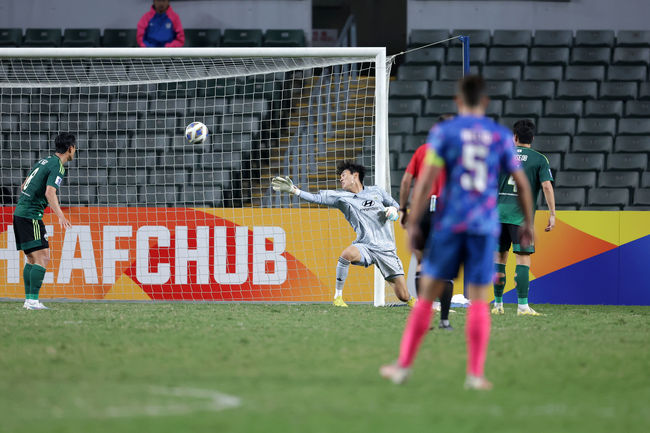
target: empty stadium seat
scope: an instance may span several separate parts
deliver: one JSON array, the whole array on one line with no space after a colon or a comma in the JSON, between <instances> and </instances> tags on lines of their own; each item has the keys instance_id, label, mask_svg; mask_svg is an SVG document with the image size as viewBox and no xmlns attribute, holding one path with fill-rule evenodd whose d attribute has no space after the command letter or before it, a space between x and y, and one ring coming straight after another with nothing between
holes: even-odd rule
<instances>
[{"instance_id":1,"label":"empty stadium seat","mask_svg":"<svg viewBox=\"0 0 650 433\"><path fill-rule=\"evenodd\" d=\"M171 207L177 205L179 201L179 197L178 188L173 185L145 185L137 188L137 194L138 200L141 205L152 206L158 206L163 207L167 206ZM125 194L120 194L116 197L119 199L125 196ZM128 197L133 197L133 192L128 193Z\"/></svg>"},{"instance_id":2,"label":"empty stadium seat","mask_svg":"<svg viewBox=\"0 0 650 433\"><path fill-rule=\"evenodd\" d=\"M620 118L623 112L623 102L616 100L599 100L597 101L586 101L584 113L585 117L601 117Z\"/></svg>"},{"instance_id":3,"label":"empty stadium seat","mask_svg":"<svg viewBox=\"0 0 650 433\"><path fill-rule=\"evenodd\" d=\"M650 82L644 82L640 83L638 95L638 99L643 100L649 100L650 98Z\"/></svg>"},{"instance_id":4,"label":"empty stadium seat","mask_svg":"<svg viewBox=\"0 0 650 433\"><path fill-rule=\"evenodd\" d=\"M638 186L639 182L639 173L637 172L607 171L599 173L598 178L598 187L615 188L634 188Z\"/></svg>"},{"instance_id":5,"label":"empty stadium seat","mask_svg":"<svg viewBox=\"0 0 650 433\"><path fill-rule=\"evenodd\" d=\"M418 117L415 122L415 128L414 130L415 134L426 134L430 131L434 124L438 123L438 116L434 117Z\"/></svg>"},{"instance_id":6,"label":"empty stadium seat","mask_svg":"<svg viewBox=\"0 0 650 433\"><path fill-rule=\"evenodd\" d=\"M22 43L23 36L22 33L22 29L18 28L4 28L0 30L0 46L9 47L19 47Z\"/></svg>"},{"instance_id":7,"label":"empty stadium seat","mask_svg":"<svg viewBox=\"0 0 650 433\"><path fill-rule=\"evenodd\" d=\"M437 69L436 66L420 66L404 65L399 68L397 76L398 80L405 81L434 80L438 79Z\"/></svg>"},{"instance_id":8,"label":"empty stadium seat","mask_svg":"<svg viewBox=\"0 0 650 433\"><path fill-rule=\"evenodd\" d=\"M573 135L575 131L575 119L571 118L564 118L542 117L539 121L537 125L537 134L554 135Z\"/></svg>"},{"instance_id":9,"label":"empty stadium seat","mask_svg":"<svg viewBox=\"0 0 650 433\"><path fill-rule=\"evenodd\" d=\"M489 49L488 60L488 64L496 64L525 65L528 60L528 49L521 47L498 47Z\"/></svg>"},{"instance_id":10,"label":"empty stadium seat","mask_svg":"<svg viewBox=\"0 0 650 433\"><path fill-rule=\"evenodd\" d=\"M576 48L573 48L571 54L571 64L588 64L607 65L610 61L611 52L610 48L602 47L580 47Z\"/></svg>"},{"instance_id":11,"label":"empty stadium seat","mask_svg":"<svg viewBox=\"0 0 650 433\"><path fill-rule=\"evenodd\" d=\"M587 204L590 206L626 206L629 202L629 190L622 188L591 188L588 193L588 199Z\"/></svg>"},{"instance_id":12,"label":"empty stadium seat","mask_svg":"<svg viewBox=\"0 0 650 433\"><path fill-rule=\"evenodd\" d=\"M521 116L522 118L531 117L537 118L542 116L543 106L543 102L540 100L519 100L516 99L512 100L506 100L505 103L503 113L504 116Z\"/></svg>"},{"instance_id":13,"label":"empty stadium seat","mask_svg":"<svg viewBox=\"0 0 650 433\"><path fill-rule=\"evenodd\" d=\"M647 78L647 67L643 65L610 65L607 70L607 80L612 81L645 81Z\"/></svg>"},{"instance_id":14,"label":"empty stadium seat","mask_svg":"<svg viewBox=\"0 0 650 433\"><path fill-rule=\"evenodd\" d=\"M640 152L650 152L650 136L641 135L633 136L622 136L620 135L616 137L615 144L614 148L615 152L627 152L631 153Z\"/></svg>"},{"instance_id":15,"label":"empty stadium seat","mask_svg":"<svg viewBox=\"0 0 650 433\"><path fill-rule=\"evenodd\" d=\"M105 29L103 34L102 45L105 47L137 47L136 34L137 33L135 29Z\"/></svg>"},{"instance_id":16,"label":"empty stadium seat","mask_svg":"<svg viewBox=\"0 0 650 433\"><path fill-rule=\"evenodd\" d=\"M531 49L529 65L565 65L569 63L569 48L565 47L535 47Z\"/></svg>"},{"instance_id":17,"label":"empty stadium seat","mask_svg":"<svg viewBox=\"0 0 650 433\"><path fill-rule=\"evenodd\" d=\"M429 96L432 98L451 98L455 97L457 90L457 83L453 81L433 81L431 84Z\"/></svg>"},{"instance_id":18,"label":"empty stadium seat","mask_svg":"<svg viewBox=\"0 0 650 433\"><path fill-rule=\"evenodd\" d=\"M550 100L545 102L544 116L549 117L581 117L583 109L583 102L578 100Z\"/></svg>"},{"instance_id":19,"label":"empty stadium seat","mask_svg":"<svg viewBox=\"0 0 650 433\"><path fill-rule=\"evenodd\" d=\"M632 30L623 30L618 32L616 42L616 46L629 46L646 47L650 47L650 31Z\"/></svg>"},{"instance_id":20,"label":"empty stadium seat","mask_svg":"<svg viewBox=\"0 0 650 433\"><path fill-rule=\"evenodd\" d=\"M87 28L85 29L65 29L63 36L62 46L67 47L99 47L101 44L101 38L100 29Z\"/></svg>"},{"instance_id":21,"label":"empty stadium seat","mask_svg":"<svg viewBox=\"0 0 650 433\"><path fill-rule=\"evenodd\" d=\"M306 43L305 35L303 29L296 29L286 30L282 29L278 30L267 30L264 36L264 40L263 45L267 47L304 47Z\"/></svg>"},{"instance_id":22,"label":"empty stadium seat","mask_svg":"<svg viewBox=\"0 0 650 433\"><path fill-rule=\"evenodd\" d=\"M523 79L526 80L549 81L559 81L563 79L563 70L562 66L525 66L523 73Z\"/></svg>"},{"instance_id":23,"label":"empty stadium seat","mask_svg":"<svg viewBox=\"0 0 650 433\"><path fill-rule=\"evenodd\" d=\"M608 153L612 152L613 144L613 139L611 136L603 135L596 135L592 136L586 135L574 136L572 147L572 152L589 152Z\"/></svg>"},{"instance_id":24,"label":"empty stadium seat","mask_svg":"<svg viewBox=\"0 0 650 433\"><path fill-rule=\"evenodd\" d=\"M411 159L411 155L410 155L406 153L402 153L398 155L397 166L397 167L400 171L404 171L408 165Z\"/></svg>"},{"instance_id":25,"label":"empty stadium seat","mask_svg":"<svg viewBox=\"0 0 650 433\"><path fill-rule=\"evenodd\" d=\"M413 134L414 124L414 119L410 117L389 117L388 124L388 130L389 134Z\"/></svg>"},{"instance_id":26,"label":"empty stadium seat","mask_svg":"<svg viewBox=\"0 0 650 433\"><path fill-rule=\"evenodd\" d=\"M569 153L564 156L564 170L587 171L602 171L605 164L605 158L603 154L595 153Z\"/></svg>"},{"instance_id":27,"label":"empty stadium seat","mask_svg":"<svg viewBox=\"0 0 650 433\"><path fill-rule=\"evenodd\" d=\"M498 119L498 123L499 123L507 128L511 130L516 122L522 119L522 117L518 116L503 116Z\"/></svg>"},{"instance_id":28,"label":"empty stadium seat","mask_svg":"<svg viewBox=\"0 0 650 433\"><path fill-rule=\"evenodd\" d=\"M645 117L650 118L650 101L627 101L625 105L625 117Z\"/></svg>"},{"instance_id":29,"label":"empty stadium seat","mask_svg":"<svg viewBox=\"0 0 650 433\"><path fill-rule=\"evenodd\" d=\"M456 105L454 101L450 99L430 99L425 102L424 114L429 116L434 115L439 116L445 114L452 114L456 112Z\"/></svg>"},{"instance_id":30,"label":"empty stadium seat","mask_svg":"<svg viewBox=\"0 0 650 433\"><path fill-rule=\"evenodd\" d=\"M536 30L533 43L534 46L558 46L562 47L571 46L573 43L573 32L569 30Z\"/></svg>"},{"instance_id":31,"label":"empty stadium seat","mask_svg":"<svg viewBox=\"0 0 650 433\"><path fill-rule=\"evenodd\" d=\"M615 34L613 30L577 30L576 32L574 44L576 46L601 46L610 47L614 44L615 38Z\"/></svg>"},{"instance_id":32,"label":"empty stadium seat","mask_svg":"<svg viewBox=\"0 0 650 433\"><path fill-rule=\"evenodd\" d=\"M521 99L553 99L555 95L555 81L520 81L516 83L515 88L514 97Z\"/></svg>"},{"instance_id":33,"label":"empty stadium seat","mask_svg":"<svg viewBox=\"0 0 650 433\"><path fill-rule=\"evenodd\" d=\"M62 190L60 197L62 205L70 206L89 205L93 205L98 203L98 198L97 189L95 186L87 185L67 185Z\"/></svg>"},{"instance_id":34,"label":"empty stadium seat","mask_svg":"<svg viewBox=\"0 0 650 433\"><path fill-rule=\"evenodd\" d=\"M405 54L405 64L418 64L439 65L444 64L445 60L445 47L429 47L425 48Z\"/></svg>"},{"instance_id":35,"label":"empty stadium seat","mask_svg":"<svg viewBox=\"0 0 650 433\"><path fill-rule=\"evenodd\" d=\"M571 140L569 136L557 136L539 135L535 135L532 145L533 149L534 149L545 155L548 153L555 153L553 152L565 153L569 152L570 148L570 142Z\"/></svg>"},{"instance_id":36,"label":"empty stadium seat","mask_svg":"<svg viewBox=\"0 0 650 433\"><path fill-rule=\"evenodd\" d=\"M455 29L451 32L451 36L469 36L470 47L485 47L490 45L491 37L490 30L460 29ZM460 43L458 39L451 41L451 45L459 45Z\"/></svg>"},{"instance_id":37,"label":"empty stadium seat","mask_svg":"<svg viewBox=\"0 0 650 433\"><path fill-rule=\"evenodd\" d=\"M582 188L555 188L554 193L556 205L561 206L575 206L580 207L584 205L585 199L585 190Z\"/></svg>"},{"instance_id":38,"label":"empty stadium seat","mask_svg":"<svg viewBox=\"0 0 650 433\"><path fill-rule=\"evenodd\" d=\"M633 170L645 171L647 167L648 154L622 153L613 153L608 155L607 162L607 170L622 170L626 171Z\"/></svg>"},{"instance_id":39,"label":"empty stadium seat","mask_svg":"<svg viewBox=\"0 0 650 433\"><path fill-rule=\"evenodd\" d=\"M607 135L611 136L615 135L616 129L616 120L611 118L580 118L578 122L576 133L579 135Z\"/></svg>"},{"instance_id":40,"label":"empty stadium seat","mask_svg":"<svg viewBox=\"0 0 650 433\"><path fill-rule=\"evenodd\" d=\"M441 41L449 38L449 30L435 30L415 29L411 30L409 38L409 46L414 47L426 45L435 42Z\"/></svg>"},{"instance_id":41,"label":"empty stadium seat","mask_svg":"<svg viewBox=\"0 0 650 433\"><path fill-rule=\"evenodd\" d=\"M564 99L575 99L579 100L596 99L598 95L598 84L594 81L560 81L557 86L557 98Z\"/></svg>"},{"instance_id":42,"label":"empty stadium seat","mask_svg":"<svg viewBox=\"0 0 650 433\"><path fill-rule=\"evenodd\" d=\"M390 116L419 116L422 111L422 101L418 99L390 99L388 106L388 112Z\"/></svg>"},{"instance_id":43,"label":"empty stadium seat","mask_svg":"<svg viewBox=\"0 0 650 433\"><path fill-rule=\"evenodd\" d=\"M634 193L634 199L633 204L636 206L650 206L650 188L637 188Z\"/></svg>"},{"instance_id":44,"label":"empty stadium seat","mask_svg":"<svg viewBox=\"0 0 650 433\"><path fill-rule=\"evenodd\" d=\"M642 188L646 188L650 187L650 172L644 172L643 174L642 172L641 185Z\"/></svg>"},{"instance_id":45,"label":"empty stadium seat","mask_svg":"<svg viewBox=\"0 0 650 433\"><path fill-rule=\"evenodd\" d=\"M491 99L486 110L486 115L492 117L499 117L502 115L503 107L503 101L494 99Z\"/></svg>"},{"instance_id":46,"label":"empty stadium seat","mask_svg":"<svg viewBox=\"0 0 650 433\"><path fill-rule=\"evenodd\" d=\"M389 89L389 96L393 98L426 98L427 96L429 85L428 81L398 81L391 83Z\"/></svg>"},{"instance_id":47,"label":"empty stadium seat","mask_svg":"<svg viewBox=\"0 0 650 433\"><path fill-rule=\"evenodd\" d=\"M482 72L482 76L487 80L509 80L518 81L521 77L521 66L513 65L496 65L498 66L493 65L491 66L484 66Z\"/></svg>"},{"instance_id":48,"label":"empty stadium seat","mask_svg":"<svg viewBox=\"0 0 650 433\"><path fill-rule=\"evenodd\" d=\"M26 29L24 39L21 46L30 47L57 47L61 46L61 30L57 28L55 29L43 29L30 28Z\"/></svg>"},{"instance_id":49,"label":"empty stadium seat","mask_svg":"<svg viewBox=\"0 0 650 433\"><path fill-rule=\"evenodd\" d=\"M227 47L258 47L262 46L262 39L263 37L262 30L258 29L225 29L222 40L222 46Z\"/></svg>"},{"instance_id":50,"label":"empty stadium seat","mask_svg":"<svg viewBox=\"0 0 650 433\"><path fill-rule=\"evenodd\" d=\"M495 30L492 39L492 46L509 47L527 47L531 45L532 33L530 30Z\"/></svg>"},{"instance_id":51,"label":"empty stadium seat","mask_svg":"<svg viewBox=\"0 0 650 433\"><path fill-rule=\"evenodd\" d=\"M650 134L650 118L622 118L619 122L618 130L618 134L625 135L646 135Z\"/></svg>"},{"instance_id":52,"label":"empty stadium seat","mask_svg":"<svg viewBox=\"0 0 650 433\"><path fill-rule=\"evenodd\" d=\"M578 65L571 65L566 67L565 74L565 79L568 81L603 81L605 78L605 66L601 65L592 65L588 66Z\"/></svg>"},{"instance_id":53,"label":"empty stadium seat","mask_svg":"<svg viewBox=\"0 0 650 433\"><path fill-rule=\"evenodd\" d=\"M144 168L110 168L108 175L108 184L125 185L142 185L147 183L147 170Z\"/></svg>"},{"instance_id":54,"label":"empty stadium seat","mask_svg":"<svg viewBox=\"0 0 650 433\"><path fill-rule=\"evenodd\" d=\"M406 137L404 141L404 151L412 155L421 145L425 143L428 135L420 134L422 135L411 135Z\"/></svg>"},{"instance_id":55,"label":"empty stadium seat","mask_svg":"<svg viewBox=\"0 0 650 433\"><path fill-rule=\"evenodd\" d=\"M185 39L185 46L190 47L218 47L221 43L221 33L220 29L184 29Z\"/></svg>"},{"instance_id":56,"label":"empty stadium seat","mask_svg":"<svg viewBox=\"0 0 650 433\"><path fill-rule=\"evenodd\" d=\"M463 66L461 65L441 65L439 72L439 79L449 81L456 81L463 77L464 73ZM473 64L470 68L470 74L479 74L479 67Z\"/></svg>"},{"instance_id":57,"label":"empty stadium seat","mask_svg":"<svg viewBox=\"0 0 650 433\"><path fill-rule=\"evenodd\" d=\"M612 99L623 100L636 99L637 95L637 82L623 82L611 81L609 82L604 82L600 83L600 88L599 97L602 99Z\"/></svg>"},{"instance_id":58,"label":"empty stadium seat","mask_svg":"<svg viewBox=\"0 0 650 433\"><path fill-rule=\"evenodd\" d=\"M481 47L472 47L470 50L470 65L481 65L486 63L487 57L487 48ZM451 47L447 49L447 64L452 65L462 65L464 61L464 57L463 52L461 47Z\"/></svg>"},{"instance_id":59,"label":"empty stadium seat","mask_svg":"<svg viewBox=\"0 0 650 433\"><path fill-rule=\"evenodd\" d=\"M557 188L577 188L586 187L590 188L596 186L596 172L590 171L586 171L582 172L578 171L561 171L556 174L554 185Z\"/></svg>"},{"instance_id":60,"label":"empty stadium seat","mask_svg":"<svg viewBox=\"0 0 650 433\"><path fill-rule=\"evenodd\" d=\"M618 65L646 65L647 67L650 57L650 48L617 47L614 50L612 61L613 64Z\"/></svg>"},{"instance_id":61,"label":"empty stadium seat","mask_svg":"<svg viewBox=\"0 0 650 433\"><path fill-rule=\"evenodd\" d=\"M490 98L497 99L508 99L512 97L513 91L513 83L510 81L486 81L485 85L485 89L486 93Z\"/></svg>"}]
</instances>

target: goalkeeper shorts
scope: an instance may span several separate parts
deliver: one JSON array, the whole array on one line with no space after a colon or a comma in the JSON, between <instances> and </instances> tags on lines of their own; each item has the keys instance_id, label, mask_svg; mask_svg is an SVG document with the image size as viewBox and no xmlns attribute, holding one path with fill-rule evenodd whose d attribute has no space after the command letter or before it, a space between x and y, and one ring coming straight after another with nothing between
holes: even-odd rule
<instances>
[{"instance_id":1,"label":"goalkeeper shorts","mask_svg":"<svg viewBox=\"0 0 650 433\"><path fill-rule=\"evenodd\" d=\"M397 255L396 250L382 251L375 250L371 245L357 243L353 244L360 252L362 259L360 262L354 262L353 264L367 267L373 264L377 266L385 279L390 279L404 274L404 270L401 261Z\"/></svg>"}]
</instances>

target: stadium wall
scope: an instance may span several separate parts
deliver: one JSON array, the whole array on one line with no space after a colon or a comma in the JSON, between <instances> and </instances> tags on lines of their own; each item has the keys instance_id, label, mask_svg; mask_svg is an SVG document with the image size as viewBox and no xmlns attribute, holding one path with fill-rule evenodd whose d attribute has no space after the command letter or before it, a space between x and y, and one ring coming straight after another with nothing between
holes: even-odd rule
<instances>
[{"instance_id":1,"label":"stadium wall","mask_svg":"<svg viewBox=\"0 0 650 433\"><path fill-rule=\"evenodd\" d=\"M648 10L648 0L580 0L565 2L521 1L444 1L408 0L407 21L408 30L419 29L508 29L518 30L527 29L533 30L542 29L554 30L561 29L586 30L599 29L622 30L641 30L648 29L647 13L641 13Z\"/></svg>"},{"instance_id":2,"label":"stadium wall","mask_svg":"<svg viewBox=\"0 0 650 433\"><path fill-rule=\"evenodd\" d=\"M51 212L43 218L48 227L52 256L42 293L42 297L126 300L309 301L330 302L333 291L336 257L356 236L338 211L329 209L293 209L280 212L276 209L199 209L121 208L100 214L96 208L65 208L74 227L63 234ZM536 253L532 256L530 302L535 303L572 304L650 305L650 212L559 211L554 231L544 232L548 211L538 211L536 218ZM22 271L24 256L16 249L11 228L13 207L2 207L0 211L0 298L19 298L23 296ZM373 302L372 268L351 267L346 286L346 301ZM333 223L348 228L348 236L330 237L327 230L305 230L305 221L312 225ZM398 252L407 268L410 261L405 232L395 223ZM505 302L516 302L513 277L515 261L511 254L507 267L508 279ZM462 293L462 274L455 285L455 292ZM248 227L252 220L265 222L264 226ZM305 244L315 246L306 250ZM154 226L147 221L158 221Z\"/></svg>"},{"instance_id":3,"label":"stadium wall","mask_svg":"<svg viewBox=\"0 0 650 433\"><path fill-rule=\"evenodd\" d=\"M54 1L36 0L2 0L0 4L0 27L5 28L135 28L140 18L152 4L152 0L114 0L108 1L90 0L58 0ZM306 37L311 38L311 0L213 0L177 1L171 0L172 7L179 14L184 28L255 29L304 29Z\"/></svg>"}]
</instances>

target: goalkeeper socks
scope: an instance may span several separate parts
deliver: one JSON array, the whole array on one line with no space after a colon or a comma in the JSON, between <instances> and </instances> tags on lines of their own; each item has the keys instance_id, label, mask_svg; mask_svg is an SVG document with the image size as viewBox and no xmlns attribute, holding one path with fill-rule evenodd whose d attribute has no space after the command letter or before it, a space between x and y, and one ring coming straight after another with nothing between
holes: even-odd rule
<instances>
[{"instance_id":1,"label":"goalkeeper socks","mask_svg":"<svg viewBox=\"0 0 650 433\"><path fill-rule=\"evenodd\" d=\"M506 268L505 264L495 263L495 271L496 271L494 283L494 290L495 304L502 304L503 300L503 296L506 280Z\"/></svg>"},{"instance_id":2,"label":"goalkeeper socks","mask_svg":"<svg viewBox=\"0 0 650 433\"><path fill-rule=\"evenodd\" d=\"M43 281L46 272L45 268L35 263L32 267L30 274L30 279L33 299L38 299L39 294Z\"/></svg>"},{"instance_id":3,"label":"goalkeeper socks","mask_svg":"<svg viewBox=\"0 0 650 433\"><path fill-rule=\"evenodd\" d=\"M518 299L518 305L528 305L529 279L529 266L521 265L517 265L515 272L515 280Z\"/></svg>"},{"instance_id":4,"label":"goalkeeper socks","mask_svg":"<svg viewBox=\"0 0 650 433\"><path fill-rule=\"evenodd\" d=\"M487 302L479 300L472 300L471 304L468 310L466 326L467 354L468 354L467 363L467 373L477 377L483 377L484 373L484 366L490 334L490 316Z\"/></svg>"},{"instance_id":5,"label":"goalkeeper socks","mask_svg":"<svg viewBox=\"0 0 650 433\"><path fill-rule=\"evenodd\" d=\"M32 297L31 280L30 276L33 265L29 263L26 263L24 267L23 274L25 293L25 299L29 300L32 299L36 299Z\"/></svg>"},{"instance_id":6,"label":"goalkeeper socks","mask_svg":"<svg viewBox=\"0 0 650 433\"><path fill-rule=\"evenodd\" d=\"M413 362L423 337L428 331L433 313L432 310L432 301L422 298L420 298L411 311L402 338L400 348L400 353L398 361L398 365L403 368L409 368Z\"/></svg>"},{"instance_id":7,"label":"goalkeeper socks","mask_svg":"<svg viewBox=\"0 0 650 433\"><path fill-rule=\"evenodd\" d=\"M342 257L339 257L338 262L336 268L336 289L335 298L342 296L342 292L345 281L347 277L350 264L350 262Z\"/></svg>"},{"instance_id":8,"label":"goalkeeper socks","mask_svg":"<svg viewBox=\"0 0 650 433\"><path fill-rule=\"evenodd\" d=\"M453 295L453 281L447 281L440 297L441 311L441 320L448 325L449 312L451 304L451 300Z\"/></svg>"}]
</instances>

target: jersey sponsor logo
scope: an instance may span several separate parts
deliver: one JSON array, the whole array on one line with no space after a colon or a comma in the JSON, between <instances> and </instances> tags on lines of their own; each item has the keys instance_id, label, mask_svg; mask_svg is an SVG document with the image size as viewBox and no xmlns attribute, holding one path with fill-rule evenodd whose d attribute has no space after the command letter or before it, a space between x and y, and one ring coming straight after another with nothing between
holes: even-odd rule
<instances>
[{"instance_id":1,"label":"jersey sponsor logo","mask_svg":"<svg viewBox=\"0 0 650 433\"><path fill-rule=\"evenodd\" d=\"M372 207L374 205L374 201L372 200L366 200L361 204L365 207Z\"/></svg>"},{"instance_id":2,"label":"jersey sponsor logo","mask_svg":"<svg viewBox=\"0 0 650 433\"><path fill-rule=\"evenodd\" d=\"M516 155L516 159L520 161L525 161L523 162L527 161L528 155L523 155L523 154L521 155Z\"/></svg>"},{"instance_id":3,"label":"jersey sponsor logo","mask_svg":"<svg viewBox=\"0 0 650 433\"><path fill-rule=\"evenodd\" d=\"M48 161L45 159L43 159L38 162L42 165L47 165Z\"/></svg>"},{"instance_id":4,"label":"jersey sponsor logo","mask_svg":"<svg viewBox=\"0 0 650 433\"><path fill-rule=\"evenodd\" d=\"M60 186L62 181L62 178L58 176L57 175L55 182L57 186Z\"/></svg>"}]
</instances>

